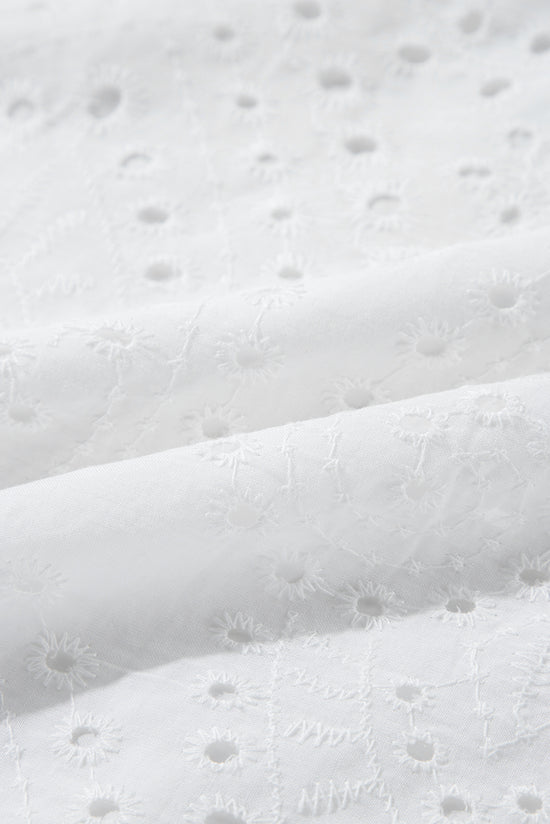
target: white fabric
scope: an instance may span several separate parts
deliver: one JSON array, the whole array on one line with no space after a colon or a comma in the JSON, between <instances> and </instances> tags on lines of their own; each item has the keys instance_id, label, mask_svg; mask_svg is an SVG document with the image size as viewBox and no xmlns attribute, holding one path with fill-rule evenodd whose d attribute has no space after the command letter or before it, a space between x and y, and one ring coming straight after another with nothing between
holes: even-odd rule
<instances>
[{"instance_id":1,"label":"white fabric","mask_svg":"<svg viewBox=\"0 0 550 824\"><path fill-rule=\"evenodd\" d=\"M0 818L10 824L293 824L314 817L331 824L543 824L550 821L550 413L550 125L548 115L550 16L547 0L416 0L278 0L1 2L3 57L0 156L3 186L0 323Z\"/></svg>"}]
</instances>

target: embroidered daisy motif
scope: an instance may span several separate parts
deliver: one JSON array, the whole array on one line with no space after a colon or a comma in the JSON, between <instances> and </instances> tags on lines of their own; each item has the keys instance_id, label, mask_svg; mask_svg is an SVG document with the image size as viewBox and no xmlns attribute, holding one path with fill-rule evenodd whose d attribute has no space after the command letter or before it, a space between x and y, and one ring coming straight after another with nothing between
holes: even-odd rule
<instances>
[{"instance_id":1,"label":"embroidered daisy motif","mask_svg":"<svg viewBox=\"0 0 550 824\"><path fill-rule=\"evenodd\" d=\"M327 410L333 412L362 409L371 406L387 402L389 398L381 388L364 379L352 379L345 377L335 382L331 388L325 393L324 398Z\"/></svg>"},{"instance_id":2,"label":"embroidered daisy motif","mask_svg":"<svg viewBox=\"0 0 550 824\"><path fill-rule=\"evenodd\" d=\"M44 407L40 401L28 397L18 393L8 401L3 410L2 418L9 424L16 427L33 431L37 431L44 428L51 419L51 415Z\"/></svg>"},{"instance_id":3,"label":"embroidered daisy motif","mask_svg":"<svg viewBox=\"0 0 550 824\"><path fill-rule=\"evenodd\" d=\"M230 114L236 121L246 125L258 125L269 112L271 108L268 101L262 96L257 89L250 86L244 86L240 85L229 94L228 101Z\"/></svg>"},{"instance_id":4,"label":"embroidered daisy motif","mask_svg":"<svg viewBox=\"0 0 550 824\"><path fill-rule=\"evenodd\" d=\"M96 784L85 792L79 804L73 808L75 813L80 816L77 820L79 824L95 824L99 821L111 824L130 824L135 820L143 817L142 806L133 794L127 793L124 789L111 786L102 787Z\"/></svg>"},{"instance_id":5,"label":"embroidered daisy motif","mask_svg":"<svg viewBox=\"0 0 550 824\"><path fill-rule=\"evenodd\" d=\"M432 736L430 732L412 730L403 734L402 739L394 744L394 751L400 763L408 766L416 772L432 773L437 769L446 764L447 760L446 754L441 748L439 744Z\"/></svg>"},{"instance_id":6,"label":"embroidered daisy motif","mask_svg":"<svg viewBox=\"0 0 550 824\"><path fill-rule=\"evenodd\" d=\"M447 364L459 361L464 344L464 340L457 331L450 328L446 323L438 321L428 321L421 319L413 324L409 324L401 334L399 341L399 346L408 357L428 365Z\"/></svg>"},{"instance_id":7,"label":"embroidered daisy motif","mask_svg":"<svg viewBox=\"0 0 550 824\"><path fill-rule=\"evenodd\" d=\"M0 113L3 121L2 125L5 132L9 129L14 130L17 135L30 130L40 123L43 105L41 92L35 87L27 82L17 80L6 83L2 90L0 101Z\"/></svg>"},{"instance_id":8,"label":"embroidered daisy motif","mask_svg":"<svg viewBox=\"0 0 550 824\"><path fill-rule=\"evenodd\" d=\"M244 419L233 409L225 404L209 404L199 410L194 410L186 413L182 420L184 430L193 442L211 439L225 438L235 432L243 431Z\"/></svg>"},{"instance_id":9,"label":"embroidered daisy motif","mask_svg":"<svg viewBox=\"0 0 550 824\"><path fill-rule=\"evenodd\" d=\"M391 418L393 431L400 438L411 443L416 446L420 446L429 442L440 441L444 438L444 428L443 421L433 413L431 409L414 407L399 414L392 414Z\"/></svg>"},{"instance_id":10,"label":"embroidered daisy motif","mask_svg":"<svg viewBox=\"0 0 550 824\"><path fill-rule=\"evenodd\" d=\"M492 270L489 275L478 287L469 291L469 297L479 314L500 325L516 326L526 322L530 318L534 316L538 300L537 294L533 286L518 274L503 270Z\"/></svg>"},{"instance_id":11,"label":"embroidered daisy motif","mask_svg":"<svg viewBox=\"0 0 550 824\"><path fill-rule=\"evenodd\" d=\"M249 488L243 492L231 491L222 488L217 497L211 500L207 517L219 530L224 531L228 529L240 531L249 530L262 530L266 523L273 520L272 506L259 495L254 495Z\"/></svg>"},{"instance_id":12,"label":"embroidered daisy motif","mask_svg":"<svg viewBox=\"0 0 550 824\"><path fill-rule=\"evenodd\" d=\"M307 279L311 268L311 264L306 258L288 253L285 253L278 256L274 259L267 262L262 268L262 275L266 280L278 282L287 286L295 287Z\"/></svg>"},{"instance_id":13,"label":"embroidered daisy motif","mask_svg":"<svg viewBox=\"0 0 550 824\"><path fill-rule=\"evenodd\" d=\"M403 710L411 715L415 710L419 712L432 705L434 701L434 695L432 689L422 684L416 678L407 678L405 679L397 679L388 694L388 700L395 710Z\"/></svg>"},{"instance_id":14,"label":"embroidered daisy motif","mask_svg":"<svg viewBox=\"0 0 550 824\"><path fill-rule=\"evenodd\" d=\"M487 217L487 232L495 235L508 234L513 230L521 227L525 229L525 225L529 217L529 213L534 205L530 201L536 201L536 193L530 192L528 198L524 192L517 192L501 199L494 205L494 209Z\"/></svg>"},{"instance_id":15,"label":"embroidered daisy motif","mask_svg":"<svg viewBox=\"0 0 550 824\"><path fill-rule=\"evenodd\" d=\"M190 805L190 812L184 820L189 824L274 824L276 817L262 813L258 815L251 813L244 807L231 798L227 798L218 793L212 798L201 796L196 803Z\"/></svg>"},{"instance_id":16,"label":"embroidered daisy motif","mask_svg":"<svg viewBox=\"0 0 550 824\"><path fill-rule=\"evenodd\" d=\"M442 787L436 792L430 792L423 802L423 818L426 824L447 824L451 822L458 824L475 824L479 820L473 803L469 794L461 791L455 784L449 787Z\"/></svg>"},{"instance_id":17,"label":"embroidered daisy motif","mask_svg":"<svg viewBox=\"0 0 550 824\"><path fill-rule=\"evenodd\" d=\"M484 17L481 11L476 9L472 9L467 11L458 18L457 23L458 31L463 35L469 38L481 32L484 28Z\"/></svg>"},{"instance_id":18,"label":"embroidered daisy motif","mask_svg":"<svg viewBox=\"0 0 550 824\"><path fill-rule=\"evenodd\" d=\"M514 820L519 821L523 824L546 824L550 819L550 800L547 793L539 790L534 784L527 786L515 786L511 787L504 797L503 802L509 814L514 816Z\"/></svg>"},{"instance_id":19,"label":"embroidered daisy motif","mask_svg":"<svg viewBox=\"0 0 550 824\"><path fill-rule=\"evenodd\" d=\"M102 323L90 330L86 330L88 339L87 345L95 352L111 361L117 361L128 364L134 356L144 356L149 357L155 352L150 342L152 338L142 330L138 329L131 325L118 321Z\"/></svg>"},{"instance_id":20,"label":"embroidered daisy motif","mask_svg":"<svg viewBox=\"0 0 550 824\"><path fill-rule=\"evenodd\" d=\"M173 257L167 256L161 256L149 260L142 272L145 281L152 286L157 287L168 287L180 284L183 272L182 267L179 260Z\"/></svg>"},{"instance_id":21,"label":"embroidered daisy motif","mask_svg":"<svg viewBox=\"0 0 550 824\"><path fill-rule=\"evenodd\" d=\"M140 91L127 69L112 65L98 67L92 72L85 95L85 114L90 128L98 132L102 132L127 114L129 110L139 111L144 102Z\"/></svg>"},{"instance_id":22,"label":"embroidered daisy motif","mask_svg":"<svg viewBox=\"0 0 550 824\"><path fill-rule=\"evenodd\" d=\"M280 179L288 172L288 165L273 147L267 143L257 143L248 149L244 158L246 166L250 172L264 182L273 182Z\"/></svg>"},{"instance_id":23,"label":"embroidered daisy motif","mask_svg":"<svg viewBox=\"0 0 550 824\"><path fill-rule=\"evenodd\" d=\"M126 221L132 230L142 233L146 232L152 235L158 235L168 229L173 228L176 221L177 205L165 199L160 199L156 198L152 199L141 200L131 206Z\"/></svg>"},{"instance_id":24,"label":"embroidered daisy motif","mask_svg":"<svg viewBox=\"0 0 550 824\"><path fill-rule=\"evenodd\" d=\"M441 604L434 616L445 622L451 622L463 626L474 626L477 620L485 620L493 615L494 602L478 593L462 587L448 589L440 592Z\"/></svg>"},{"instance_id":25,"label":"embroidered daisy motif","mask_svg":"<svg viewBox=\"0 0 550 824\"><path fill-rule=\"evenodd\" d=\"M193 698L199 702L207 704L212 707L224 709L229 708L243 709L247 706L256 704L266 698L266 694L246 679L239 678L226 672L220 672L208 671L206 675L197 676L194 682Z\"/></svg>"},{"instance_id":26,"label":"embroidered daisy motif","mask_svg":"<svg viewBox=\"0 0 550 824\"><path fill-rule=\"evenodd\" d=\"M356 61L355 56L349 54L335 55L325 61L316 74L316 103L318 109L333 111L340 108L350 106L360 98L356 70Z\"/></svg>"},{"instance_id":27,"label":"embroidered daisy motif","mask_svg":"<svg viewBox=\"0 0 550 824\"><path fill-rule=\"evenodd\" d=\"M292 600L303 600L310 594L323 587L322 569L316 558L310 554L299 550L288 549L280 552L265 556L261 559L262 563L261 575L266 589L278 598Z\"/></svg>"},{"instance_id":28,"label":"embroidered daisy motif","mask_svg":"<svg viewBox=\"0 0 550 824\"><path fill-rule=\"evenodd\" d=\"M85 686L88 680L96 676L98 665L96 656L87 645L83 646L78 638L70 638L66 633L61 636L57 636L49 631L44 631L33 645L26 660L27 668L37 680L48 686L53 683L57 689L65 688L72 689L76 686Z\"/></svg>"},{"instance_id":29,"label":"embroidered daisy motif","mask_svg":"<svg viewBox=\"0 0 550 824\"><path fill-rule=\"evenodd\" d=\"M249 762L256 760L257 748L249 743L239 738L231 730L221 730L215 727L210 730L198 730L196 734L188 738L183 751L190 761L197 763L199 767L207 767L216 771L222 771L238 772Z\"/></svg>"},{"instance_id":30,"label":"embroidered daisy motif","mask_svg":"<svg viewBox=\"0 0 550 824\"><path fill-rule=\"evenodd\" d=\"M374 163L380 161L381 151L377 128L373 134L372 123L359 124L354 124L353 128L345 127L338 136L335 143L330 150L331 158L338 163L342 174L353 174L363 171Z\"/></svg>"},{"instance_id":31,"label":"embroidered daisy motif","mask_svg":"<svg viewBox=\"0 0 550 824\"><path fill-rule=\"evenodd\" d=\"M317 0L294 0L289 10L291 16L287 23L286 30L291 34L297 36L301 34L309 35L312 30L320 30L323 24L325 14L322 4Z\"/></svg>"},{"instance_id":32,"label":"embroidered daisy motif","mask_svg":"<svg viewBox=\"0 0 550 824\"><path fill-rule=\"evenodd\" d=\"M515 419L522 420L525 414L525 408L519 398L500 391L476 390L467 394L458 404L458 408L470 415L480 424L484 426L503 426L510 423Z\"/></svg>"},{"instance_id":33,"label":"embroidered daisy motif","mask_svg":"<svg viewBox=\"0 0 550 824\"><path fill-rule=\"evenodd\" d=\"M530 52L534 55L544 54L550 51L550 33L544 31L535 34L531 41L529 46Z\"/></svg>"},{"instance_id":34,"label":"embroidered daisy motif","mask_svg":"<svg viewBox=\"0 0 550 824\"><path fill-rule=\"evenodd\" d=\"M497 71L491 74L486 74L486 78L480 84L478 91L481 98L488 102L495 101L511 89L512 83L504 74L498 73L498 68Z\"/></svg>"},{"instance_id":35,"label":"embroidered daisy motif","mask_svg":"<svg viewBox=\"0 0 550 824\"><path fill-rule=\"evenodd\" d=\"M482 158L462 159L452 170L453 175L458 181L461 186L470 191L483 191L488 185L492 181L493 173L488 163Z\"/></svg>"},{"instance_id":36,"label":"embroidered daisy motif","mask_svg":"<svg viewBox=\"0 0 550 824\"><path fill-rule=\"evenodd\" d=\"M306 220L305 212L302 205L287 197L280 196L270 202L267 208L263 221L268 229L284 238L293 237L298 231L302 229Z\"/></svg>"},{"instance_id":37,"label":"embroidered daisy motif","mask_svg":"<svg viewBox=\"0 0 550 824\"><path fill-rule=\"evenodd\" d=\"M525 555L522 555L519 562L516 566L514 572L514 583L517 588L517 598L525 598L531 601L542 599L550 600L550 561L546 552L546 555L529 558Z\"/></svg>"},{"instance_id":38,"label":"embroidered daisy motif","mask_svg":"<svg viewBox=\"0 0 550 824\"><path fill-rule=\"evenodd\" d=\"M360 581L355 585L347 585L339 597L346 603L345 613L350 619L352 626L367 629L381 629L387 624L400 618L404 613L404 607L402 601L391 591L381 584Z\"/></svg>"},{"instance_id":39,"label":"embroidered daisy motif","mask_svg":"<svg viewBox=\"0 0 550 824\"><path fill-rule=\"evenodd\" d=\"M265 102L260 96L256 89L241 87L231 96L231 110L236 119L246 123L257 122L265 116Z\"/></svg>"},{"instance_id":40,"label":"embroidered daisy motif","mask_svg":"<svg viewBox=\"0 0 550 824\"><path fill-rule=\"evenodd\" d=\"M424 43L416 41L405 41L398 44L394 54L390 60L389 67L396 75L407 77L422 69L430 60L432 56L431 50Z\"/></svg>"},{"instance_id":41,"label":"embroidered daisy motif","mask_svg":"<svg viewBox=\"0 0 550 824\"><path fill-rule=\"evenodd\" d=\"M211 49L214 53L217 59L224 61L234 61L241 55L243 48L242 29L243 25L243 21L239 20L238 30L231 22L224 20L220 20L210 27L204 36L205 46Z\"/></svg>"},{"instance_id":42,"label":"embroidered daisy motif","mask_svg":"<svg viewBox=\"0 0 550 824\"><path fill-rule=\"evenodd\" d=\"M213 620L209 630L219 644L227 649L245 654L252 653L261 653L263 644L269 639L269 635L263 626L241 612L232 615L225 611L222 616Z\"/></svg>"},{"instance_id":43,"label":"embroidered daisy motif","mask_svg":"<svg viewBox=\"0 0 550 824\"><path fill-rule=\"evenodd\" d=\"M435 507L442 497L442 485L429 475L422 468L404 467L396 478L391 488L398 494L400 499L410 508L424 512Z\"/></svg>"},{"instance_id":44,"label":"embroidered daisy motif","mask_svg":"<svg viewBox=\"0 0 550 824\"><path fill-rule=\"evenodd\" d=\"M535 136L533 130L520 124L517 124L507 131L506 136L507 142L511 149L516 150L524 150L531 145Z\"/></svg>"},{"instance_id":45,"label":"embroidered daisy motif","mask_svg":"<svg viewBox=\"0 0 550 824\"><path fill-rule=\"evenodd\" d=\"M356 225L360 231L371 231L393 232L400 231L407 225L408 217L408 208L404 184L393 181L381 182L377 185L371 188L370 192L365 193L364 189L354 190L353 201L353 212Z\"/></svg>"},{"instance_id":46,"label":"embroidered daisy motif","mask_svg":"<svg viewBox=\"0 0 550 824\"><path fill-rule=\"evenodd\" d=\"M229 374L244 380L268 380L282 363L281 352L268 338L263 337L257 332L242 332L228 335L218 348L216 355L220 369Z\"/></svg>"},{"instance_id":47,"label":"embroidered daisy motif","mask_svg":"<svg viewBox=\"0 0 550 824\"><path fill-rule=\"evenodd\" d=\"M0 340L0 375L8 379L13 379L19 371L25 371L35 359L34 351L30 344L23 340L10 340L5 338Z\"/></svg>"},{"instance_id":48,"label":"embroidered daisy motif","mask_svg":"<svg viewBox=\"0 0 550 824\"><path fill-rule=\"evenodd\" d=\"M343 145L348 154L354 158L362 157L370 155L377 151L377 143L373 138L363 135L364 134L353 133L344 138Z\"/></svg>"},{"instance_id":49,"label":"embroidered daisy motif","mask_svg":"<svg viewBox=\"0 0 550 824\"><path fill-rule=\"evenodd\" d=\"M72 717L67 719L56 728L56 734L54 744L54 752L69 762L76 762L78 766L95 765L109 759L111 755L119 752L121 741L121 731L112 721L89 714L81 716L76 712Z\"/></svg>"},{"instance_id":50,"label":"embroidered daisy motif","mask_svg":"<svg viewBox=\"0 0 550 824\"><path fill-rule=\"evenodd\" d=\"M23 558L7 563L4 569L0 571L0 595L3 593L8 594L12 593L20 597L31 600L36 600L44 604L54 602L59 596L65 580L63 576L49 564L45 564L34 558Z\"/></svg>"},{"instance_id":51,"label":"embroidered daisy motif","mask_svg":"<svg viewBox=\"0 0 550 824\"><path fill-rule=\"evenodd\" d=\"M162 168L161 157L162 152L158 149L153 149L147 146L131 144L127 146L121 153L117 153L114 163L119 174L127 177L140 178L146 177Z\"/></svg>"}]
</instances>

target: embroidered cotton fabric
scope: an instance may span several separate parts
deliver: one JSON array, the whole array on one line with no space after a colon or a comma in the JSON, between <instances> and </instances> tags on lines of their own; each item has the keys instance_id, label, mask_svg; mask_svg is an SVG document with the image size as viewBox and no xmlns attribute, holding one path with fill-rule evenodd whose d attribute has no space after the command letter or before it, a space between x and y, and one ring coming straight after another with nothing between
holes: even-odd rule
<instances>
[{"instance_id":1,"label":"embroidered cotton fabric","mask_svg":"<svg viewBox=\"0 0 550 824\"><path fill-rule=\"evenodd\" d=\"M2 55L0 166L2 173L0 304L0 814L10 824L294 824L315 818L326 824L543 824L550 821L550 233L550 80L550 10L546 0L210 0L201 3L166 0L0 0Z\"/></svg>"}]
</instances>

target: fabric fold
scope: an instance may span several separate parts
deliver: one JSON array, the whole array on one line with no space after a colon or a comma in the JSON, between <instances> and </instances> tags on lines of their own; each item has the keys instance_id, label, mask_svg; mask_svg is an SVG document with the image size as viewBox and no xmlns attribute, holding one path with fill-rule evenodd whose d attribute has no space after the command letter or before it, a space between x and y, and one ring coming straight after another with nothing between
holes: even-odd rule
<instances>
[{"instance_id":1,"label":"fabric fold","mask_svg":"<svg viewBox=\"0 0 550 824\"><path fill-rule=\"evenodd\" d=\"M25 657L37 636L44 645L44 675L48 675L48 650L53 638L80 637L103 660L117 661L117 669L100 668L99 679L222 647L243 652L279 638L292 615L298 621L294 633L339 632L354 616L353 608L364 599L365 611L355 613L359 624L371 625L445 605L446 590L465 605L487 595L520 585L517 569L546 557L548 400L550 377L541 375L495 384L473 386L187 447L128 461L91 468L3 491L0 497L3 555L2 575L3 671L9 675L13 703L24 695L24 707L31 701ZM71 675L53 667L47 695L58 701L55 685L78 688ZM531 456L526 468L519 463L526 454ZM532 587L547 584L544 574Z\"/></svg>"},{"instance_id":2,"label":"fabric fold","mask_svg":"<svg viewBox=\"0 0 550 824\"><path fill-rule=\"evenodd\" d=\"M2 824L389 824L550 824L550 234L550 128L547 81L550 57L549 0L367 0L203 0L0 0L0 172L0 818Z\"/></svg>"},{"instance_id":3,"label":"fabric fold","mask_svg":"<svg viewBox=\"0 0 550 824\"><path fill-rule=\"evenodd\" d=\"M387 265L338 280L321 280L297 287L266 288L194 303L162 304L135 312L29 330L5 339L0 360L9 387L3 398L1 483L6 486L94 464L133 457L186 444L321 416L343 409L356 409L470 383L510 378L549 368L550 347L547 321L550 311L550 244L546 234L536 234L452 247L393 266Z\"/></svg>"}]
</instances>

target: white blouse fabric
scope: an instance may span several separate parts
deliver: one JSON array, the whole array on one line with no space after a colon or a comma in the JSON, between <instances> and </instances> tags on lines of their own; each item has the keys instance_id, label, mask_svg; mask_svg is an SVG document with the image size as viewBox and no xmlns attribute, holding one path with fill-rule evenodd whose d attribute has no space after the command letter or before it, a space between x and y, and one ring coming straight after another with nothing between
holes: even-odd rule
<instances>
[{"instance_id":1,"label":"white blouse fabric","mask_svg":"<svg viewBox=\"0 0 550 824\"><path fill-rule=\"evenodd\" d=\"M324 824L546 824L550 823L550 8L545 0L101 0L0 0L1 61L0 358L0 817L4 824L301 824L313 818Z\"/></svg>"}]
</instances>

